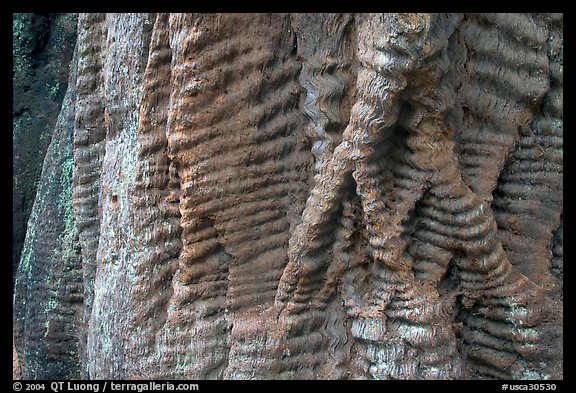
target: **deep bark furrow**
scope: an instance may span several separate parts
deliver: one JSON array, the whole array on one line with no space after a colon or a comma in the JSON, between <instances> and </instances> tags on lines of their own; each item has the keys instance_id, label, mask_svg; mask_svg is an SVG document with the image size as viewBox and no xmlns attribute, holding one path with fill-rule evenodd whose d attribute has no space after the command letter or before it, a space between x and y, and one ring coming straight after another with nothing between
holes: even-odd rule
<instances>
[{"instance_id":1,"label":"deep bark furrow","mask_svg":"<svg viewBox=\"0 0 576 393\"><path fill-rule=\"evenodd\" d=\"M548 89L548 82L546 76L549 72L549 64L546 54L546 37L536 25L535 17L530 14L510 14L510 18L504 18L499 14L471 14L459 28L460 39L468 49L464 66L469 76L459 89L459 96L465 109L464 125L459 132L458 155L464 180L476 194L485 199L491 200L493 191L507 156L513 149L520 128L528 125L534 115L534 108L538 106ZM492 147L485 147L486 142L490 143Z\"/></svg>"}]
</instances>

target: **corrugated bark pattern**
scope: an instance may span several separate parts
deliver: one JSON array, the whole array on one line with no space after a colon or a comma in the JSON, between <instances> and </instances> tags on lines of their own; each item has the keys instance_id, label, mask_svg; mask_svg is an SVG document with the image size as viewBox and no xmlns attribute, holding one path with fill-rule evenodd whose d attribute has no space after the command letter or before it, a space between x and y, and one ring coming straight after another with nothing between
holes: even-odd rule
<instances>
[{"instance_id":1,"label":"corrugated bark pattern","mask_svg":"<svg viewBox=\"0 0 576 393\"><path fill-rule=\"evenodd\" d=\"M54 261L23 263L18 278L15 344L23 376L51 376L50 361L31 356L31 344L57 347L55 340L75 325L72 316L59 333L41 340L42 325L51 318L37 309L84 281L84 328L79 330L80 357L66 372L76 375L81 368L93 378L264 379L360 379L561 378L563 247L563 32L562 14L91 14L79 16L78 75L68 93L78 95L75 113L73 206L82 250L83 281L67 272L57 285L51 279L61 273ZM28 248L51 243L50 236L29 230ZM28 304L33 286L39 286L40 299ZM34 281L31 270L49 278ZM86 356L82 353L87 332Z\"/></svg>"},{"instance_id":2,"label":"corrugated bark pattern","mask_svg":"<svg viewBox=\"0 0 576 393\"><path fill-rule=\"evenodd\" d=\"M139 370L141 358L146 354L141 351L140 340L146 340L139 332L140 322L139 313L145 303L133 293L138 286L149 284L148 273L138 269L144 261L137 252L142 242L136 231L140 222L135 214L139 196L133 192L136 186L138 154L138 137L139 111L142 99L143 77L148 58L152 19L149 14L107 14L105 20L107 35L105 39L106 55L103 62L103 79L102 100L104 104L104 121L106 126L105 151L102 163L99 202L102 209L99 242L96 257L96 274L94 286L94 301L88 328L88 361L90 376L94 378L126 378L132 375L134 367Z\"/></svg>"},{"instance_id":3,"label":"corrugated bark pattern","mask_svg":"<svg viewBox=\"0 0 576 393\"><path fill-rule=\"evenodd\" d=\"M174 295L170 303L167 323L172 335L167 345L178 366L173 375L182 377L217 378L224 376L239 378L255 377L267 369L247 367L243 359L255 356L251 340L264 340L265 333L257 323L248 323L250 315L270 306L274 298L279 276L285 263L289 228L288 213L296 214L292 201L300 197L298 188L306 163L306 154L297 154L296 146L302 116L297 112L300 94L297 78L298 66L292 53L294 35L290 30L289 17L279 15L172 15L170 19L171 33L173 85L168 135L169 154L175 165L181 183L180 204L183 245L179 267L173 281ZM185 338L192 330L194 338L186 344Z\"/></svg>"}]
</instances>

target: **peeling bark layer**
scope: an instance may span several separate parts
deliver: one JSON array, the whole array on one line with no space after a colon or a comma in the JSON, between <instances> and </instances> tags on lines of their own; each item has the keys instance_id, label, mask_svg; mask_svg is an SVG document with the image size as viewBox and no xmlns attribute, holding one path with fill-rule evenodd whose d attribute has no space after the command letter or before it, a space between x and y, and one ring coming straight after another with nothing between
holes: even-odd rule
<instances>
[{"instance_id":1,"label":"peeling bark layer","mask_svg":"<svg viewBox=\"0 0 576 393\"><path fill-rule=\"evenodd\" d=\"M91 14L78 17L77 69L67 95L75 103L60 114L75 126L66 145L74 169L58 183L49 170L59 157L49 156L34 209L52 219L61 217L42 203L52 188L68 182L79 253L47 259L39 255L20 265L15 298L15 344L23 377L87 376L91 378L157 379L389 379L562 378L563 188L562 15L534 14ZM49 356L34 356L37 346L57 347L60 335L73 335L74 354L59 357L64 375L56 373ZM51 235L28 230L25 251L52 240ZM58 333L37 334L51 317L62 321ZM63 232L55 223L54 237ZM41 294L32 300L31 289Z\"/></svg>"}]
</instances>

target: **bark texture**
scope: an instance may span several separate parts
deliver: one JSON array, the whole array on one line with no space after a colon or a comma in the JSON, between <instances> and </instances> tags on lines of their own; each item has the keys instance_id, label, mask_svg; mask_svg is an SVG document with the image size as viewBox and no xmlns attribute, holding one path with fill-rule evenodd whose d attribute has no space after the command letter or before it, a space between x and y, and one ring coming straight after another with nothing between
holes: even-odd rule
<instances>
[{"instance_id":1,"label":"bark texture","mask_svg":"<svg viewBox=\"0 0 576 393\"><path fill-rule=\"evenodd\" d=\"M76 38L76 14L13 14L13 168L12 231L13 237L12 262L14 279L20 259L28 223L40 178L44 158L51 140L56 122L67 88L69 69Z\"/></svg>"},{"instance_id":2,"label":"bark texture","mask_svg":"<svg viewBox=\"0 0 576 393\"><path fill-rule=\"evenodd\" d=\"M537 379L562 378L563 192L563 15L559 14L79 14L78 36L68 90L44 168L30 223L15 293L15 345L23 378L222 379Z\"/></svg>"}]
</instances>

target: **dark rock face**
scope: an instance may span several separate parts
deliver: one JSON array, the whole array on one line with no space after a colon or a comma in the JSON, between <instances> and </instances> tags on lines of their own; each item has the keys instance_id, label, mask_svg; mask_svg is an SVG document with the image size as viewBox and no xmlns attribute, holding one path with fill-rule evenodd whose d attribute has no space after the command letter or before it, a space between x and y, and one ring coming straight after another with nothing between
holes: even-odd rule
<instances>
[{"instance_id":1,"label":"dark rock face","mask_svg":"<svg viewBox=\"0 0 576 393\"><path fill-rule=\"evenodd\" d=\"M45 154L50 143L56 122L68 84L69 65L76 40L76 14L13 14L13 212L13 267L15 273L20 259L28 222L35 196Z\"/></svg>"},{"instance_id":2,"label":"dark rock face","mask_svg":"<svg viewBox=\"0 0 576 393\"><path fill-rule=\"evenodd\" d=\"M78 41L69 88L45 163L18 275L15 299L15 342L23 378L187 378L472 379L478 378L531 379L562 378L563 192L562 140L563 16L552 14L321 14L309 15L83 14L78 17ZM40 219L47 224L42 232L36 228Z\"/></svg>"}]
</instances>

